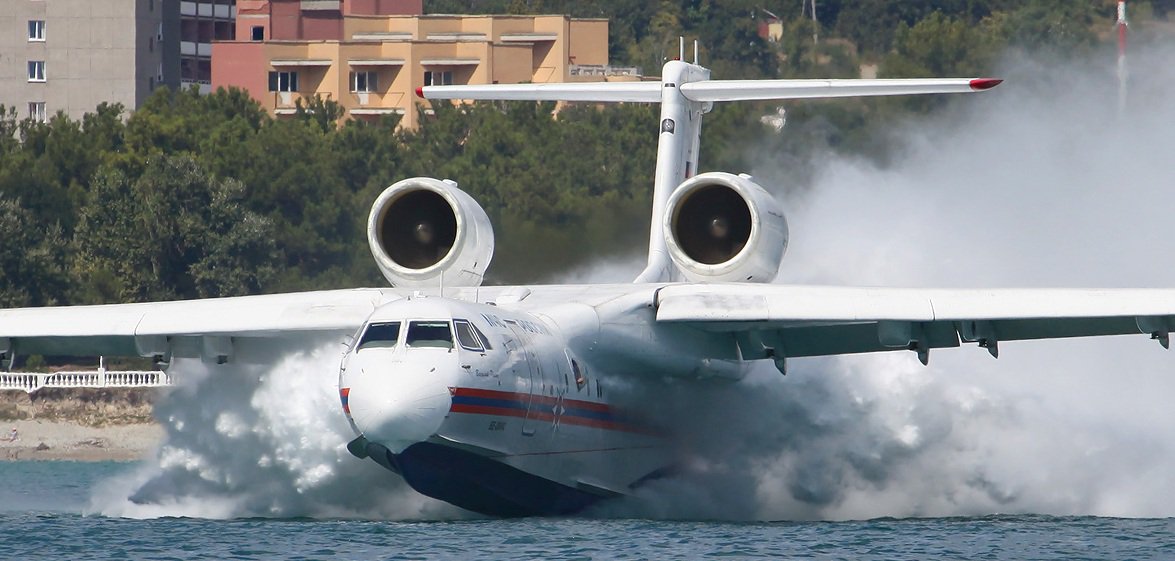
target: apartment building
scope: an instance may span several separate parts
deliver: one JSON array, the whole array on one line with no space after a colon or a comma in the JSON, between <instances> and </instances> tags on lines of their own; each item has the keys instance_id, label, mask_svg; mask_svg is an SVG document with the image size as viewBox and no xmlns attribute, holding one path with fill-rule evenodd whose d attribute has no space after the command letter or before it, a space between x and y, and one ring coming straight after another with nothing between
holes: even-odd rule
<instances>
[{"instance_id":1,"label":"apartment building","mask_svg":"<svg viewBox=\"0 0 1175 561\"><path fill-rule=\"evenodd\" d=\"M235 39L236 0L180 0L179 5L179 15L180 21L179 44L180 85L184 88L197 87L200 92L205 94L211 92L211 82L212 68L211 53L213 41L230 40Z\"/></svg>"},{"instance_id":2,"label":"apartment building","mask_svg":"<svg viewBox=\"0 0 1175 561\"><path fill-rule=\"evenodd\" d=\"M4 0L0 16L0 104L17 109L19 116L45 120L60 110L76 120L102 102L121 103L131 109L137 107L160 85L179 87L179 45L176 39L179 29L179 3L174 0Z\"/></svg>"},{"instance_id":3,"label":"apartment building","mask_svg":"<svg viewBox=\"0 0 1175 561\"><path fill-rule=\"evenodd\" d=\"M414 129L418 125L415 91L420 86L439 84L535 83L639 78L637 69L613 69L608 66L607 19L576 19L560 15L526 16L502 15L420 15L420 2L385 0L271 0L237 0L236 40L215 42L212 46L212 86L242 86L274 116L293 114L299 100L317 95L340 103L349 118L374 118L390 114L402 115L401 125Z\"/></svg>"}]
</instances>

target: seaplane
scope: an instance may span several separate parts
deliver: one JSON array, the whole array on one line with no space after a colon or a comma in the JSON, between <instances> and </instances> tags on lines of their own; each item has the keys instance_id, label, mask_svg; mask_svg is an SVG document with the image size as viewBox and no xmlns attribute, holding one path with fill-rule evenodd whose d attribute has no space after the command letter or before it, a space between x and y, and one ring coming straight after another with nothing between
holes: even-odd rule
<instances>
[{"instance_id":1,"label":"seaplane","mask_svg":"<svg viewBox=\"0 0 1175 561\"><path fill-rule=\"evenodd\" d=\"M659 82L425 86L416 93L426 100L541 100L661 104L647 265L630 284L481 286L495 248L492 227L485 211L451 179L407 178L388 187L372 204L365 233L376 265L391 286L196 300L0 310L0 355L6 368L21 354L142 356L166 366L176 357L197 358L210 365L275 362L291 346L334 340L346 346L336 369L321 374L338 380L339 408L321 414L345 416L355 435L345 448L360 461L372 461L403 478L416 492L490 516L567 515L603 500L633 494L642 484L675 470L673 429L638 408L620 406L616 396L627 379L667 380L702 393L714 383L735 383L759 364L786 374L789 361L822 356L890 351L912 352L925 365L932 350L973 345L998 358L1001 345L1010 341L1128 334L1147 336L1167 348L1175 320L1175 289L928 289L774 284L790 237L783 206L750 175L698 171L702 117L717 103L745 100L781 100L984 92L1000 84L999 79L714 80L696 58L690 63L682 56L665 64Z\"/></svg>"}]
</instances>

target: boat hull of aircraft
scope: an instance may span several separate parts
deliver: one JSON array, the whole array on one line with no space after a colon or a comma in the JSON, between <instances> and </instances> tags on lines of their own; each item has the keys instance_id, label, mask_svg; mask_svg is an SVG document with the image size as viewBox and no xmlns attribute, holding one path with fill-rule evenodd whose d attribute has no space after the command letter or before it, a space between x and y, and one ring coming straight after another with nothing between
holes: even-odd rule
<instances>
[{"instance_id":1,"label":"boat hull of aircraft","mask_svg":"<svg viewBox=\"0 0 1175 561\"><path fill-rule=\"evenodd\" d=\"M356 455L369 458L402 476L418 492L476 512L497 516L556 515L574 513L601 499L626 494L642 482L663 472L672 460L664 433L641 418L638 411L621 410L609 401L613 393L595 365L585 359L593 350L568 344L600 337L532 314L451 299L415 297L377 309L341 362L340 393L345 413L359 436L348 448ZM441 350L415 336L427 324L433 336L451 343ZM401 380L431 378L431 384L421 385Z\"/></svg>"}]
</instances>

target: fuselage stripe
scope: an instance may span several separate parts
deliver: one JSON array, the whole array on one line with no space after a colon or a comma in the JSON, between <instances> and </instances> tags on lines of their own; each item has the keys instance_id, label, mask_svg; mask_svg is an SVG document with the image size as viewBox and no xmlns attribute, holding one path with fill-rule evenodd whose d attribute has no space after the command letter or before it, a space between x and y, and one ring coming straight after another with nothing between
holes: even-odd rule
<instances>
[{"instance_id":1,"label":"fuselage stripe","mask_svg":"<svg viewBox=\"0 0 1175 561\"><path fill-rule=\"evenodd\" d=\"M639 433L651 433L651 431L631 424L580 417L561 415L559 419L560 423L619 431ZM496 416L505 416L523 418L527 418L527 412L525 408L504 408L454 403L449 412L453 413L476 414ZM552 422L556 419L552 412L542 411L532 411L529 417L532 420L540 422Z\"/></svg>"},{"instance_id":2,"label":"fuselage stripe","mask_svg":"<svg viewBox=\"0 0 1175 561\"><path fill-rule=\"evenodd\" d=\"M636 433L652 433L649 429L624 421L609 405L577 400L570 400L520 393L464 388L455 388L452 393L450 413L459 413L517 417L543 422L558 422L573 425ZM554 414L557 407L560 414Z\"/></svg>"},{"instance_id":3,"label":"fuselage stripe","mask_svg":"<svg viewBox=\"0 0 1175 561\"><path fill-rule=\"evenodd\" d=\"M513 400L481 398L458 396L454 396L452 400L454 407L462 405L476 406L503 409L516 409L524 412L531 408L546 410L552 410L559 405L555 402L541 403L536 399L534 403L528 405L524 397ZM600 411L588 410L577 407L570 406L565 402L562 407L561 417L580 417L603 421L619 421L611 411Z\"/></svg>"},{"instance_id":4,"label":"fuselage stripe","mask_svg":"<svg viewBox=\"0 0 1175 561\"><path fill-rule=\"evenodd\" d=\"M559 401L559 397L490 390L467 388L455 388L453 397L475 397L521 401L525 402L533 397L536 402L553 406ZM611 412L612 408L607 404L564 398L563 403L564 407L585 409L603 412Z\"/></svg>"}]
</instances>

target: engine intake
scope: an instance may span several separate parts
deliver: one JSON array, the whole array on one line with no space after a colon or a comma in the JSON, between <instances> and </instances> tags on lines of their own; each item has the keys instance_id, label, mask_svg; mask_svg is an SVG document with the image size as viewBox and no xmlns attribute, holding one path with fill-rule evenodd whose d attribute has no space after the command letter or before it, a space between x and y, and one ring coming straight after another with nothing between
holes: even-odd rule
<instances>
[{"instance_id":1,"label":"engine intake","mask_svg":"<svg viewBox=\"0 0 1175 561\"><path fill-rule=\"evenodd\" d=\"M717 172L698 175L682 183L668 199L663 231L670 257L685 277L692 282L771 282L778 272L788 242L788 225L779 204L767 191L747 177Z\"/></svg>"},{"instance_id":2,"label":"engine intake","mask_svg":"<svg viewBox=\"0 0 1175 561\"><path fill-rule=\"evenodd\" d=\"M428 178L409 178L391 185L376 200L369 215L367 232L370 249L382 274L395 287L422 287L439 285L442 278L446 286L479 286L492 257L494 246L493 230L486 213L469 195L460 190L453 181Z\"/></svg>"}]
</instances>

